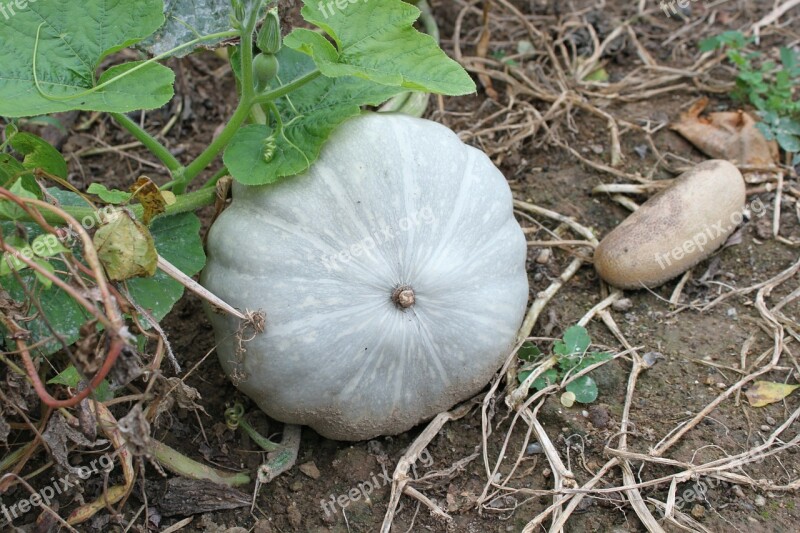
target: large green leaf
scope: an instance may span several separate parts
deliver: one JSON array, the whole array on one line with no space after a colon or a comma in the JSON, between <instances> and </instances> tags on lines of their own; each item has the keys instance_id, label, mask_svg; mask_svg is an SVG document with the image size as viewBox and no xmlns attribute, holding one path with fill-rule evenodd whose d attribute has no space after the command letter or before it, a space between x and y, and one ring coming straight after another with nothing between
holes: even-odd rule
<instances>
[{"instance_id":1,"label":"large green leaf","mask_svg":"<svg viewBox=\"0 0 800 533\"><path fill-rule=\"evenodd\" d=\"M159 255L191 277L202 269L205 263L205 255L199 234L200 222L197 216L192 213L183 213L178 215L162 217L154 220L150 228ZM183 294L184 287L159 270L153 277L131 279L126 282L131 296L139 306L147 310L159 321L167 314Z\"/></svg>"},{"instance_id":2,"label":"large green leaf","mask_svg":"<svg viewBox=\"0 0 800 533\"><path fill-rule=\"evenodd\" d=\"M444 54L433 37L421 33L414 29L413 24L420 14L419 9L401 0L380 0L340 2L320 2L316 0L305 0L301 14L309 22L323 29L334 42L334 47L324 36L306 29L295 29L284 41L285 45L310 55L322 73L328 77L355 76L386 85L403 87L407 89L453 95L462 95L475 92L475 84L463 68Z\"/></svg>"},{"instance_id":3,"label":"large green leaf","mask_svg":"<svg viewBox=\"0 0 800 533\"><path fill-rule=\"evenodd\" d=\"M386 86L355 77L343 77L331 78L319 77L276 102L284 125L282 135L274 135L275 150L271 158L266 158L264 154L265 141L274 133L267 125L249 125L239 130L229 144L224 153L224 162L234 178L244 184L257 185L275 182L281 178L297 174L308 168L318 157L321 147L335 128L347 119L359 114L362 105L377 105L404 90L400 87ZM278 54L281 67L280 76L274 83L275 87L298 78L314 69L314 63L308 56L284 47Z\"/></svg>"},{"instance_id":4,"label":"large green leaf","mask_svg":"<svg viewBox=\"0 0 800 533\"><path fill-rule=\"evenodd\" d=\"M13 16L0 17L0 115L9 117L30 116L74 109L119 112L160 107L172 98L174 74L170 69L156 63L141 65L141 61L112 66L97 79L97 69L104 58L145 38L161 26L164 20L162 0L99 0L73 1L41 0L27 3L25 9L15 11ZM92 88L136 67L136 71L98 90ZM40 90L36 87L34 79L34 55Z\"/></svg>"}]
</instances>

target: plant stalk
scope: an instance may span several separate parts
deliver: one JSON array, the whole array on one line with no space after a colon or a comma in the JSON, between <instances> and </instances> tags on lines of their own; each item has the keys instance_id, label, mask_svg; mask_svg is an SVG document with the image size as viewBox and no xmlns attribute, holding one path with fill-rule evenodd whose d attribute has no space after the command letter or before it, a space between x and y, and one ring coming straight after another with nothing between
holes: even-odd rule
<instances>
[{"instance_id":1,"label":"plant stalk","mask_svg":"<svg viewBox=\"0 0 800 533\"><path fill-rule=\"evenodd\" d=\"M180 175L183 166L164 145L137 124L126 115L122 113L110 113L117 123L131 134L158 158L169 170L174 175Z\"/></svg>"}]
</instances>

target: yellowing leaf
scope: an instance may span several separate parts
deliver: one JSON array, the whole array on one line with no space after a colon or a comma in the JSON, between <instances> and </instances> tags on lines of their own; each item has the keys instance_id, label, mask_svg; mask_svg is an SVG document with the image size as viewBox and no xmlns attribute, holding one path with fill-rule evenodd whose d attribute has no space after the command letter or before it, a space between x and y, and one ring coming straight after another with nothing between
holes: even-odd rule
<instances>
[{"instance_id":1,"label":"yellowing leaf","mask_svg":"<svg viewBox=\"0 0 800 533\"><path fill-rule=\"evenodd\" d=\"M762 407L779 401L785 398L795 390L800 387L800 385L791 385L780 383L761 381L757 381L745 393L751 406L756 407Z\"/></svg>"},{"instance_id":2,"label":"yellowing leaf","mask_svg":"<svg viewBox=\"0 0 800 533\"><path fill-rule=\"evenodd\" d=\"M130 189L134 196L144 207L143 221L145 225L149 225L150 221L157 215L164 212L168 202L156 184L149 178L141 175Z\"/></svg>"},{"instance_id":3,"label":"yellowing leaf","mask_svg":"<svg viewBox=\"0 0 800 533\"><path fill-rule=\"evenodd\" d=\"M119 281L131 278L144 276L149 277L155 274L157 266L157 254L152 236L146 226L133 218L127 211L118 210L113 212L108 221L97 230L93 239L99 258L106 270L109 279Z\"/></svg>"}]
</instances>

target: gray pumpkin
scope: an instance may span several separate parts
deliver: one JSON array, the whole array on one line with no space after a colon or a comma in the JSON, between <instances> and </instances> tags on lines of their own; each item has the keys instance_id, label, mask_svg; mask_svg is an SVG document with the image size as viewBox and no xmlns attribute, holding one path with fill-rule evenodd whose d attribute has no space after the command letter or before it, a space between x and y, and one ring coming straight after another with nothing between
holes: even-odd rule
<instances>
[{"instance_id":1,"label":"gray pumpkin","mask_svg":"<svg viewBox=\"0 0 800 533\"><path fill-rule=\"evenodd\" d=\"M400 115L364 114L339 127L323 148L319 158L307 172L272 185L256 187L234 185L232 204L211 227L208 238L208 263L202 275L203 285L236 308L266 312L266 331L243 343L245 353L237 353L238 319L209 310L222 366L238 387L272 417L286 423L309 425L325 437L341 440L360 440L401 433L479 392L495 374L512 347L528 301L525 237L513 215L511 194L506 180L484 153L466 145L448 128L430 121Z\"/></svg>"}]
</instances>

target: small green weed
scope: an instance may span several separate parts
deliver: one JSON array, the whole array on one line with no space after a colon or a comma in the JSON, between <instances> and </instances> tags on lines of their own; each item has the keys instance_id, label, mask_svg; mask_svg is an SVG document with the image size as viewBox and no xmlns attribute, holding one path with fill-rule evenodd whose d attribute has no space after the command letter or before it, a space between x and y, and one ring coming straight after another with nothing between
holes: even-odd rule
<instances>
[{"instance_id":1,"label":"small green weed","mask_svg":"<svg viewBox=\"0 0 800 533\"><path fill-rule=\"evenodd\" d=\"M800 54L787 46L779 49L780 64L770 60L762 60L764 53L749 49L755 40L737 31L729 31L699 42L699 49L704 52L720 49L725 49L726 56L738 69L735 89L731 97L741 102L747 102L754 106L761 120L758 127L768 140L776 140L782 149L793 156L793 165L800 165L800 102L795 97L795 88L800 82Z\"/></svg>"},{"instance_id":2,"label":"small green weed","mask_svg":"<svg viewBox=\"0 0 800 533\"><path fill-rule=\"evenodd\" d=\"M592 340L584 327L576 325L567 329L562 338L554 343L553 352L557 359L556 366L547 370L533 382L532 387L537 390L541 390L550 385L561 381L565 377L576 373L594 364L611 359L611 354L604 352L587 352ZM569 383L566 387L566 392L574 395L574 401L586 404L594 402L598 395L597 382L589 375L585 375ZM533 343L527 342L519 349L518 356L524 362L518 374L518 379L521 383L530 375L534 366L542 360L542 353Z\"/></svg>"}]
</instances>

